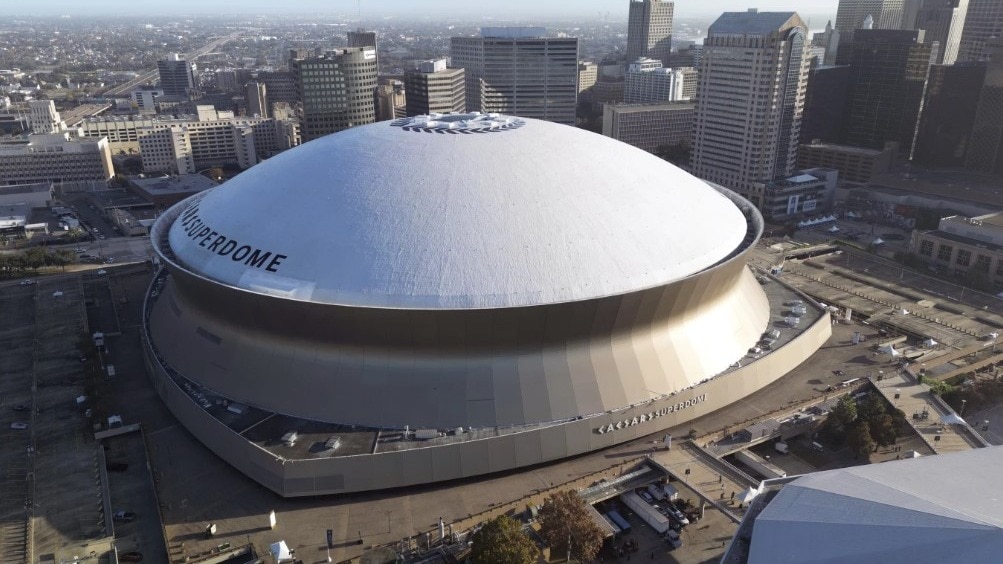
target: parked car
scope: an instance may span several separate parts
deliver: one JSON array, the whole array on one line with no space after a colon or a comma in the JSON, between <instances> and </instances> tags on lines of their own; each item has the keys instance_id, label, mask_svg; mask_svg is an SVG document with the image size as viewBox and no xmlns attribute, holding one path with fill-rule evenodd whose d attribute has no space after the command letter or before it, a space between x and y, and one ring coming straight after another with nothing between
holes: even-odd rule
<instances>
[{"instance_id":1,"label":"parked car","mask_svg":"<svg viewBox=\"0 0 1003 564\"><path fill-rule=\"evenodd\" d=\"M23 404L17 404L12 407L13 411L20 412L29 411L30 409L27 405Z\"/></svg>"},{"instance_id":2,"label":"parked car","mask_svg":"<svg viewBox=\"0 0 1003 564\"><path fill-rule=\"evenodd\" d=\"M98 270L96 274L99 275L106 275L107 273L107 271L103 269L99 270Z\"/></svg>"},{"instance_id":3,"label":"parked car","mask_svg":"<svg viewBox=\"0 0 1003 564\"><path fill-rule=\"evenodd\" d=\"M139 562L143 561L143 553L136 551L130 551L119 554L118 559L121 562Z\"/></svg>"},{"instance_id":4,"label":"parked car","mask_svg":"<svg viewBox=\"0 0 1003 564\"><path fill-rule=\"evenodd\" d=\"M28 424L24 422L12 422L10 426L11 429L16 430L24 430L28 429Z\"/></svg>"},{"instance_id":5,"label":"parked car","mask_svg":"<svg viewBox=\"0 0 1003 564\"><path fill-rule=\"evenodd\" d=\"M117 522L133 522L136 518L136 513L128 511L122 510L118 510L113 515L113 520Z\"/></svg>"},{"instance_id":6,"label":"parked car","mask_svg":"<svg viewBox=\"0 0 1003 564\"><path fill-rule=\"evenodd\" d=\"M35 284L35 281L31 279L25 279L27 280L22 280L20 283L21 286L31 285Z\"/></svg>"}]
</instances>

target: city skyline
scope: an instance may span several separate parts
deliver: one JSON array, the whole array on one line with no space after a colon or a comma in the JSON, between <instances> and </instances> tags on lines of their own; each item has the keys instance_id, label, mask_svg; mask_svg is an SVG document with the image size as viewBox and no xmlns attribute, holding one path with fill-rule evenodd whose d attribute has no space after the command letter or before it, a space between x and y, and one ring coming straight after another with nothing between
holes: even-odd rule
<instances>
[{"instance_id":1,"label":"city skyline","mask_svg":"<svg viewBox=\"0 0 1003 564\"><path fill-rule=\"evenodd\" d=\"M290 15L321 14L359 16L363 18L428 17L480 17L486 20L519 17L592 17L597 16L627 19L629 0L584 0L579 2L543 3L521 0L470 3L459 0L445 0L417 3L400 0L382 0L378 2L367 2L342 0L322 3L309 0L293 0L279 4L263 0L251 0L241 5L241 15L282 13ZM195 0L179 0L168 5L145 5L132 7L112 4L87 4L85 8L79 3L66 0L41 0L36 2L8 7L8 16L127 16L148 15L152 16L196 14L213 15L227 15L231 12L225 4L217 2L199 2ZM707 0L700 2L684 0L675 3L677 18L714 16L726 11L743 11L754 7L762 11L798 11L802 16L821 15L835 16L838 0L805 1L779 0L746 1L736 0Z\"/></svg>"}]
</instances>

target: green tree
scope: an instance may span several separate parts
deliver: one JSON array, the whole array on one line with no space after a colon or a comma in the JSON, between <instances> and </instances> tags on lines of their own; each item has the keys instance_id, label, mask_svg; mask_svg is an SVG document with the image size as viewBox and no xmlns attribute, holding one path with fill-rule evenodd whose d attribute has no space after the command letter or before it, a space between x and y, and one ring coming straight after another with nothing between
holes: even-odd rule
<instances>
[{"instance_id":1,"label":"green tree","mask_svg":"<svg viewBox=\"0 0 1003 564\"><path fill-rule=\"evenodd\" d=\"M828 418L831 425L837 433L843 433L848 430L857 418L857 410L856 401L848 395L841 398L833 409Z\"/></svg>"},{"instance_id":2,"label":"green tree","mask_svg":"<svg viewBox=\"0 0 1003 564\"><path fill-rule=\"evenodd\" d=\"M869 421L869 428L872 439L880 446L893 445L898 437L898 433L895 420L891 415L885 414L881 414Z\"/></svg>"},{"instance_id":3,"label":"green tree","mask_svg":"<svg viewBox=\"0 0 1003 564\"><path fill-rule=\"evenodd\" d=\"M865 421L872 422L877 418L886 413L886 406L884 398L875 392L867 396L857 407L857 417Z\"/></svg>"},{"instance_id":4,"label":"green tree","mask_svg":"<svg viewBox=\"0 0 1003 564\"><path fill-rule=\"evenodd\" d=\"M475 564L531 564L537 560L538 550L536 546L530 538L524 534L519 523L505 515L501 515L485 524L472 536L471 561Z\"/></svg>"},{"instance_id":5,"label":"green tree","mask_svg":"<svg viewBox=\"0 0 1003 564\"><path fill-rule=\"evenodd\" d=\"M539 512L540 533L550 546L566 548L570 536L572 553L581 561L592 560L598 553L602 546L603 540L603 533L592 520L587 510L587 503L574 491L561 491L550 495Z\"/></svg>"},{"instance_id":6,"label":"green tree","mask_svg":"<svg viewBox=\"0 0 1003 564\"><path fill-rule=\"evenodd\" d=\"M866 421L860 420L855 423L851 429L848 438L848 443L856 459L862 456L867 457L871 451L875 448L875 443L871 436L870 427Z\"/></svg>"}]
</instances>

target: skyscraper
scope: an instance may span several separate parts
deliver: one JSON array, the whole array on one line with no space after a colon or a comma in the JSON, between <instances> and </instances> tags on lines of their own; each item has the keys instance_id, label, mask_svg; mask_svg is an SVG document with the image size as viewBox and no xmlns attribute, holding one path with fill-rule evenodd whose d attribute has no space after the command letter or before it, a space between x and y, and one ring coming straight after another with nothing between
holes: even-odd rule
<instances>
[{"instance_id":1,"label":"skyscraper","mask_svg":"<svg viewBox=\"0 0 1003 564\"><path fill-rule=\"evenodd\" d=\"M917 164L935 167L963 167L972 131L979 98L986 72L985 63L979 62L949 65L934 65L930 67L921 117L918 125L912 161Z\"/></svg>"},{"instance_id":2,"label":"skyscraper","mask_svg":"<svg viewBox=\"0 0 1003 564\"><path fill-rule=\"evenodd\" d=\"M684 93L685 74L679 69L664 68L661 62L654 59L642 58L630 64L625 75L624 102L628 104L644 104L686 100Z\"/></svg>"},{"instance_id":3,"label":"skyscraper","mask_svg":"<svg viewBox=\"0 0 1003 564\"><path fill-rule=\"evenodd\" d=\"M158 61L158 69L161 86L165 96L185 97L194 98L198 97L199 89L196 64L179 58L179 54L173 54L170 59Z\"/></svg>"},{"instance_id":4,"label":"skyscraper","mask_svg":"<svg viewBox=\"0 0 1003 564\"><path fill-rule=\"evenodd\" d=\"M925 30L926 41L930 43L937 42L939 46L936 59L936 64L951 64L957 59L961 36L968 7L969 0L905 0L903 16L902 29L907 30Z\"/></svg>"},{"instance_id":5,"label":"skyscraper","mask_svg":"<svg viewBox=\"0 0 1003 564\"><path fill-rule=\"evenodd\" d=\"M376 33L372 31L366 31L360 28L355 31L349 31L347 34L348 47L370 47L377 48L377 44Z\"/></svg>"},{"instance_id":6,"label":"skyscraper","mask_svg":"<svg viewBox=\"0 0 1003 564\"><path fill-rule=\"evenodd\" d=\"M856 30L852 44L847 45L846 60L850 67L850 81L844 125L843 141L850 145L881 150L889 140L898 142L904 155L909 155L919 115L924 87L931 56L931 45L924 42L924 31L875 29L871 30Z\"/></svg>"},{"instance_id":7,"label":"skyscraper","mask_svg":"<svg viewBox=\"0 0 1003 564\"><path fill-rule=\"evenodd\" d=\"M420 62L419 68L405 73L404 84L406 99L406 116L427 115L433 113L465 112L465 90L464 69L448 69L445 59Z\"/></svg>"},{"instance_id":8,"label":"skyscraper","mask_svg":"<svg viewBox=\"0 0 1003 564\"><path fill-rule=\"evenodd\" d=\"M375 47L354 47L330 50L321 55L299 58L301 53L291 52L290 67L297 85L297 100L302 111L301 130L303 142L355 126L375 122L375 92L377 84L377 72Z\"/></svg>"},{"instance_id":9,"label":"skyscraper","mask_svg":"<svg viewBox=\"0 0 1003 564\"><path fill-rule=\"evenodd\" d=\"M996 39L988 41L987 50L988 59L985 80L980 93L972 132L966 156L966 168L982 172L1003 174L1003 40Z\"/></svg>"},{"instance_id":10,"label":"skyscraper","mask_svg":"<svg viewBox=\"0 0 1003 564\"><path fill-rule=\"evenodd\" d=\"M851 75L849 66L819 65L811 68L808 78L800 137L800 143L807 144L817 140L832 142L840 142L843 123L845 118L846 102Z\"/></svg>"},{"instance_id":11,"label":"skyscraper","mask_svg":"<svg viewBox=\"0 0 1003 564\"><path fill-rule=\"evenodd\" d=\"M701 178L732 188L758 205L763 203L766 182L793 173L795 166L808 71L806 25L795 12L726 12L709 27L698 77L697 100L692 164L694 173Z\"/></svg>"},{"instance_id":12,"label":"skyscraper","mask_svg":"<svg viewBox=\"0 0 1003 564\"><path fill-rule=\"evenodd\" d=\"M991 38L1003 36L1003 3L999 0L969 0L959 47L958 61L972 61L987 60L989 56L989 42Z\"/></svg>"},{"instance_id":13,"label":"skyscraper","mask_svg":"<svg viewBox=\"0 0 1003 564\"><path fill-rule=\"evenodd\" d=\"M874 29L899 29L902 23L903 11L903 0L840 0L838 4L835 29L844 33L852 33L856 30L864 27L863 22L868 15L872 16Z\"/></svg>"},{"instance_id":14,"label":"skyscraper","mask_svg":"<svg viewBox=\"0 0 1003 564\"><path fill-rule=\"evenodd\" d=\"M671 37L673 18L674 3L670 1L658 0L629 0L628 32L626 52L628 62L633 62L642 57L646 57L660 60L666 66L670 65L669 56L671 52Z\"/></svg>"},{"instance_id":15,"label":"skyscraper","mask_svg":"<svg viewBox=\"0 0 1003 564\"><path fill-rule=\"evenodd\" d=\"M578 83L578 38L545 37L545 29L520 27L484 27L480 37L451 37L451 65L465 70L466 102L467 111L494 112L511 114L571 125L575 124Z\"/></svg>"}]
</instances>

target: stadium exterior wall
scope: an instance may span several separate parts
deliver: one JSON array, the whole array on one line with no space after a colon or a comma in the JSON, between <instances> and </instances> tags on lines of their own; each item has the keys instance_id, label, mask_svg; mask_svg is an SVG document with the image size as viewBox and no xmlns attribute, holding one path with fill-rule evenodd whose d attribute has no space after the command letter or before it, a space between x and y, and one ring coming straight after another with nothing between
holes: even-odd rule
<instances>
[{"instance_id":1,"label":"stadium exterior wall","mask_svg":"<svg viewBox=\"0 0 1003 564\"><path fill-rule=\"evenodd\" d=\"M307 460L283 460L231 430L204 410L169 377L152 352L148 334L143 334L148 371L161 398L183 425L199 440L228 463L271 490L285 497L293 497L377 490L472 477L560 459L600 449L672 428L727 406L772 383L801 363L822 346L831 334L831 318L826 314L792 341L763 358L676 395L620 411L509 435L409 450ZM597 430L669 408L674 411L649 420L604 433ZM675 407L701 397L705 398L677 411Z\"/></svg>"}]
</instances>

